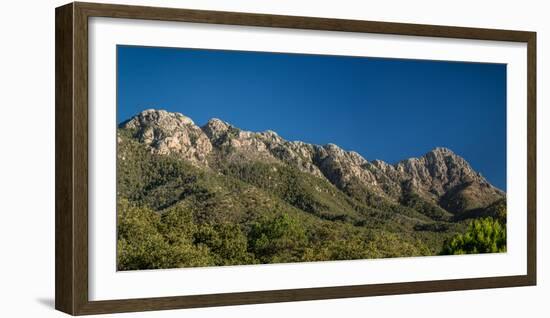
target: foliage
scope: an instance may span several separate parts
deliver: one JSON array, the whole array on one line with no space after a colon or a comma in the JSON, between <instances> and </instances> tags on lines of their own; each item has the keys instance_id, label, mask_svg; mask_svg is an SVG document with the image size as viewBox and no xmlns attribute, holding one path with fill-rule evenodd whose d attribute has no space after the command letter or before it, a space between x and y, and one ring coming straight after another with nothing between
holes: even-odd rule
<instances>
[{"instance_id":1,"label":"foliage","mask_svg":"<svg viewBox=\"0 0 550 318\"><path fill-rule=\"evenodd\" d=\"M495 253L506 252L506 229L498 221L491 218L484 218L482 219L476 219L471 222L466 232L462 234L459 234L446 242L441 253L446 255L455 254Z\"/></svg>"},{"instance_id":2,"label":"foliage","mask_svg":"<svg viewBox=\"0 0 550 318\"><path fill-rule=\"evenodd\" d=\"M195 234L195 244L205 244L213 255L213 264L218 265L229 265L248 264L256 262L254 254L248 253L248 245L247 238L238 225L227 223L222 223L214 226L208 225L202 225Z\"/></svg>"},{"instance_id":3,"label":"foliage","mask_svg":"<svg viewBox=\"0 0 550 318\"><path fill-rule=\"evenodd\" d=\"M507 212L506 199L502 199L494 202L488 206L483 208L479 208L465 211L454 216L454 220L459 221L469 219L490 217L497 220L502 224L507 224Z\"/></svg>"},{"instance_id":4,"label":"foliage","mask_svg":"<svg viewBox=\"0 0 550 318\"><path fill-rule=\"evenodd\" d=\"M117 249L119 270L151 269L181 267L204 266L210 263L208 251L200 246L193 245L193 242L184 236L172 241L159 230L161 226L161 218L157 213L147 208L134 206L125 199L120 199L117 206L118 217L117 221L118 241Z\"/></svg>"},{"instance_id":5,"label":"foliage","mask_svg":"<svg viewBox=\"0 0 550 318\"><path fill-rule=\"evenodd\" d=\"M271 218L264 218L259 221L252 224L249 236L250 251L263 263L291 262L300 260L304 248L307 244L305 230L297 218L290 217L288 214L281 214Z\"/></svg>"},{"instance_id":6,"label":"foliage","mask_svg":"<svg viewBox=\"0 0 550 318\"><path fill-rule=\"evenodd\" d=\"M449 220L452 215L446 211L434 204L432 204L423 199L417 194L411 191L407 191L401 196L400 203L413 209L423 214L436 221Z\"/></svg>"},{"instance_id":7,"label":"foliage","mask_svg":"<svg viewBox=\"0 0 550 318\"><path fill-rule=\"evenodd\" d=\"M260 160L243 160L213 157L208 160L217 163L214 168L200 168L173 155L153 155L132 137L132 131L120 130L117 157L117 239L118 270L127 270L290 262L343 260L431 255L440 253L445 242L458 250L459 240L466 241L464 237L450 239L467 230L466 220L477 215L461 214L465 218L450 217L448 213L423 200L412 192L403 194L400 202L393 202L352 181L346 188L339 189L326 180L284 164ZM501 205L495 204L487 214L493 216L506 214ZM496 248L502 248L502 241Z\"/></svg>"}]
</instances>

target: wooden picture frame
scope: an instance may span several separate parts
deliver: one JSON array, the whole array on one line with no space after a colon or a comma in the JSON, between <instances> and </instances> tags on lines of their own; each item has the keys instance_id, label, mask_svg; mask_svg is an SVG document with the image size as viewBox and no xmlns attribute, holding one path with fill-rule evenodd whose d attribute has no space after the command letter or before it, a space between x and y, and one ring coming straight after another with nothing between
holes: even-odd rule
<instances>
[{"instance_id":1,"label":"wooden picture frame","mask_svg":"<svg viewBox=\"0 0 550 318\"><path fill-rule=\"evenodd\" d=\"M56 83L55 87L56 167L56 205L55 306L58 310L75 315L234 305L341 298L386 295L536 285L536 33L532 32L410 24L304 17L178 9L74 2L56 9ZM449 38L506 41L527 43L527 103L528 107L527 158L527 275L379 284L231 293L134 299L120 299L100 301L90 301L88 295L88 98L88 21L89 17L107 17L125 19L138 19L297 29L355 32Z\"/></svg>"}]
</instances>

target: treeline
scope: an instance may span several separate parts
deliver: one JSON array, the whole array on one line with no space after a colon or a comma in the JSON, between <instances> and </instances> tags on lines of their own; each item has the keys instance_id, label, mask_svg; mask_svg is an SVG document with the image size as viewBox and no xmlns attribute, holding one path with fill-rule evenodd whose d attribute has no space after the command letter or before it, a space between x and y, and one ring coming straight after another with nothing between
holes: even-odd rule
<instances>
[{"instance_id":1,"label":"treeline","mask_svg":"<svg viewBox=\"0 0 550 318\"><path fill-rule=\"evenodd\" d=\"M173 207L160 214L147 207L134 205L125 199L119 199L118 204L118 270L152 269L205 266L280 263L310 261L362 259L407 256L430 255L430 250L419 242L408 242L396 234L384 231L368 231L341 223L337 227L326 224L309 224L292 215L285 213L267 215L247 224L197 222L190 210L180 206Z\"/></svg>"}]
</instances>

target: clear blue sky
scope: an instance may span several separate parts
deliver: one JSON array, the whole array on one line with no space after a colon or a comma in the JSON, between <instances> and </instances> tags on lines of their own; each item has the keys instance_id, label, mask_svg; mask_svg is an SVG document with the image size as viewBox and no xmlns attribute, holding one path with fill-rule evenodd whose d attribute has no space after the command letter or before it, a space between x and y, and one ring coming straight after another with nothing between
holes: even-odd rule
<instances>
[{"instance_id":1,"label":"clear blue sky","mask_svg":"<svg viewBox=\"0 0 550 318\"><path fill-rule=\"evenodd\" d=\"M379 159L392 163L411 157L419 156L438 146L447 147L463 157L497 187L506 190L506 64L469 63L353 57L187 49L117 46L118 123L125 120L145 109L154 108L180 112L202 125L215 116L242 129L254 131L273 130L286 139L318 144L334 143L347 150L357 151L368 160Z\"/></svg>"}]
</instances>

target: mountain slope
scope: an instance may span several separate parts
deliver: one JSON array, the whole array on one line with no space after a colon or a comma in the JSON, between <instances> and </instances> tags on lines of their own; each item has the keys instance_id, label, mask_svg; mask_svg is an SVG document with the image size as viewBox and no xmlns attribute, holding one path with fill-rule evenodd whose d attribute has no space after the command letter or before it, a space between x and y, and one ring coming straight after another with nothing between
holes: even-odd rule
<instances>
[{"instance_id":1,"label":"mountain slope","mask_svg":"<svg viewBox=\"0 0 550 318\"><path fill-rule=\"evenodd\" d=\"M151 228L145 233L151 233L171 256L159 255L162 259L173 258L179 260L162 263L154 262L144 264L129 256L148 247L140 247L144 238L123 234L135 232L122 231L118 238L124 255L119 255L119 269L158 268L256 263L430 255L438 254L445 240L465 230L467 219L494 214L483 209L495 207L496 202L505 202L505 194L491 185L462 158L445 148L437 148L420 158L407 159L393 166L380 160L368 161L357 153L346 151L333 144L323 146L285 140L272 131L256 133L242 130L218 119L212 119L201 128L185 115L159 110L147 110L120 124L117 135L117 185L121 216L140 210ZM133 225L137 218L122 218L122 227ZM194 261L185 261L181 250L192 257Z\"/></svg>"},{"instance_id":2,"label":"mountain slope","mask_svg":"<svg viewBox=\"0 0 550 318\"><path fill-rule=\"evenodd\" d=\"M309 144L298 141L291 142L285 140L272 131L256 133L242 130L218 119L212 119L202 127L196 126L191 119L181 114L168 112L161 110L146 110L121 125L121 129L129 131L154 154L173 154L198 166L215 168L216 162L260 161L274 163L282 163L318 177L324 178L341 190L349 194L362 187L367 189L369 193L395 203L404 202L403 197L413 193L419 196L427 204L436 205L450 212L455 213L486 206L504 197L504 193L493 186L477 172L462 158L446 148L436 148L419 158L411 158L392 165L379 160L369 162L356 152L346 151L331 143L323 146Z\"/></svg>"}]
</instances>

